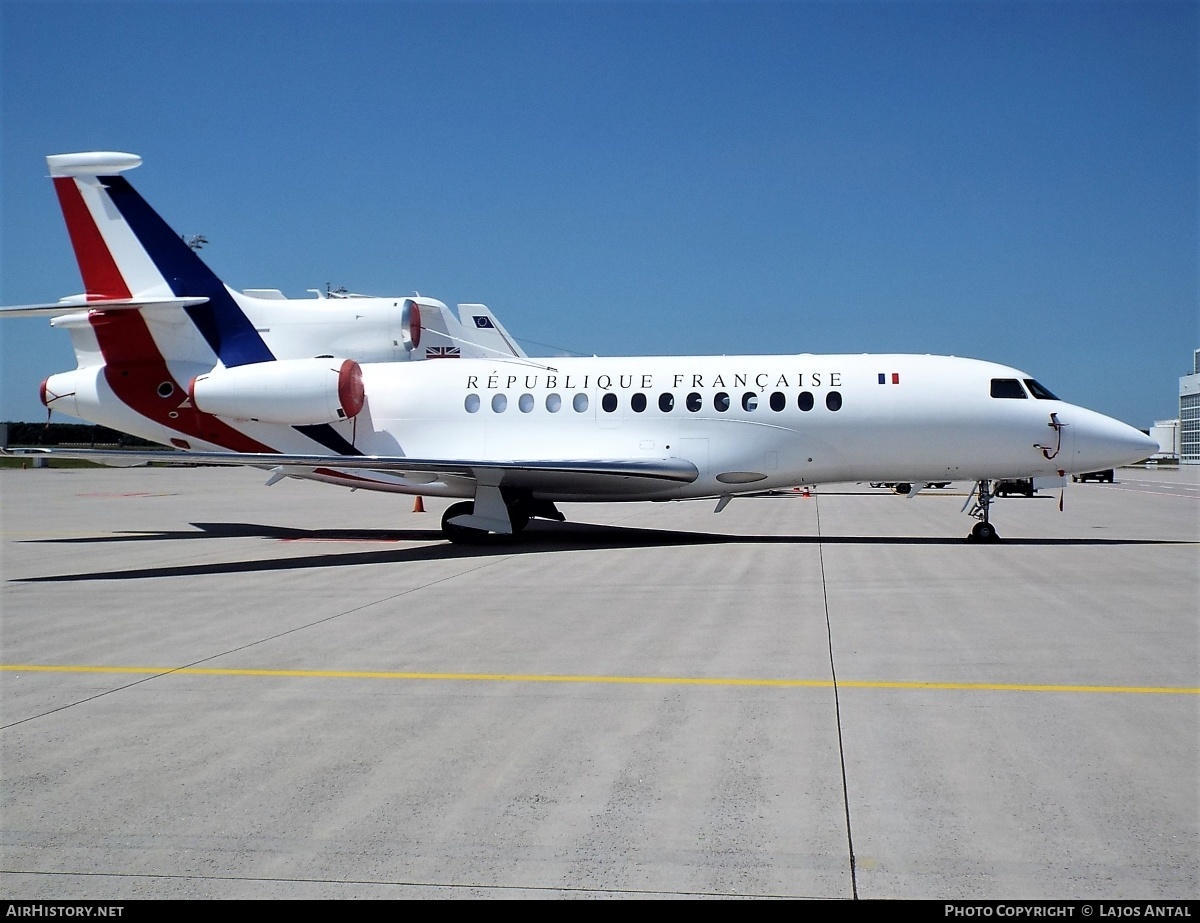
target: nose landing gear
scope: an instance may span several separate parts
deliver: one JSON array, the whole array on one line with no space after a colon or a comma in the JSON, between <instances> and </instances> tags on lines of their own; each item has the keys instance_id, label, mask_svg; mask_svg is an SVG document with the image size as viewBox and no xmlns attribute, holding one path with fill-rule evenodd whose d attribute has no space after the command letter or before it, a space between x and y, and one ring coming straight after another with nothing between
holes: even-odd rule
<instances>
[{"instance_id":1,"label":"nose landing gear","mask_svg":"<svg viewBox=\"0 0 1200 923\"><path fill-rule=\"evenodd\" d=\"M991 481L986 479L977 482L976 488L972 495L975 501L968 514L979 520L975 525L967 538L968 541L986 542L990 543L999 542L1000 538L994 526L990 523L989 518L990 507L994 498ZM968 498L969 504L972 498Z\"/></svg>"}]
</instances>

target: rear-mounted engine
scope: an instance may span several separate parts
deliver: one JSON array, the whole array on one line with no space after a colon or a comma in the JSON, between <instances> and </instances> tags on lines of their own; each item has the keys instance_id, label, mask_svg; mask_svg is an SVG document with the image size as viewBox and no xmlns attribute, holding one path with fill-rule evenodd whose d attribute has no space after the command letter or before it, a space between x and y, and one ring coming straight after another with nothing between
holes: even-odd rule
<instances>
[{"instance_id":1,"label":"rear-mounted engine","mask_svg":"<svg viewBox=\"0 0 1200 923\"><path fill-rule=\"evenodd\" d=\"M211 372L192 379L188 390L191 401L202 412L232 419L291 425L308 425L339 422L355 417L363 408L365 399L361 368L356 361L325 358L270 361L229 368L218 367Z\"/></svg>"}]
</instances>

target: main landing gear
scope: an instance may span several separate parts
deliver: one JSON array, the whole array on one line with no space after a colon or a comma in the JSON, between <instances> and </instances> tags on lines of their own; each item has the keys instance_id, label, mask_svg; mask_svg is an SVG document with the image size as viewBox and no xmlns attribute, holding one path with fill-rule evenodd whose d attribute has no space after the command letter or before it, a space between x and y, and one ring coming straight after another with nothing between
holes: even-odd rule
<instances>
[{"instance_id":1,"label":"main landing gear","mask_svg":"<svg viewBox=\"0 0 1200 923\"><path fill-rule=\"evenodd\" d=\"M441 526L444 537L452 543L476 544L483 542L491 535L488 531L455 524L450 521L458 517L469 516L474 513L474 501L465 501L453 504L445 510L442 517Z\"/></svg>"},{"instance_id":2,"label":"main landing gear","mask_svg":"<svg viewBox=\"0 0 1200 923\"><path fill-rule=\"evenodd\" d=\"M475 516L476 501L465 501L453 504L444 511L441 523L442 530L446 539L453 543L474 544L484 544L504 541L524 530L532 517L561 522L566 518L551 502L513 493L503 490L501 494L503 502L503 519L493 503L490 517Z\"/></svg>"},{"instance_id":3,"label":"main landing gear","mask_svg":"<svg viewBox=\"0 0 1200 923\"><path fill-rule=\"evenodd\" d=\"M985 542L992 543L1000 541L1000 537L989 520L990 507L994 499L991 481L985 479L978 482L972 496L975 502L970 511L969 515L979 520L975 525L967 538L968 541Z\"/></svg>"}]
</instances>

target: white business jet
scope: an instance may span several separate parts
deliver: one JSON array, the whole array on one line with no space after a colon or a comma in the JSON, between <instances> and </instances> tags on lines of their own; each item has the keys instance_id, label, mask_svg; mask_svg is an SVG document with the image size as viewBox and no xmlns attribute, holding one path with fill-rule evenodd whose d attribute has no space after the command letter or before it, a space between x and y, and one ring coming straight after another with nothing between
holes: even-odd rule
<instances>
[{"instance_id":1,"label":"white business jet","mask_svg":"<svg viewBox=\"0 0 1200 923\"><path fill-rule=\"evenodd\" d=\"M117 463L138 459L256 466L270 470L269 484L290 476L355 488L456 499L441 521L447 539L470 541L520 532L532 517L562 521L556 502L715 499L717 512L738 495L835 482L974 482L971 540L997 541L990 519L994 480L1020 478L1054 479L1141 460L1159 448L1147 435L1116 420L1062 401L1023 371L975 359L901 354L533 359L524 354L493 314L481 305L460 305L457 319L442 303L425 297L284 299L277 290L234 291L220 282L191 246L159 217L121 174L142 162L135 154L92 152L47 157L84 282L85 294L56 303L0 309L0 317L46 314L71 334L79 368L51 376L40 387L45 406L180 450L175 453L59 452Z\"/></svg>"}]
</instances>

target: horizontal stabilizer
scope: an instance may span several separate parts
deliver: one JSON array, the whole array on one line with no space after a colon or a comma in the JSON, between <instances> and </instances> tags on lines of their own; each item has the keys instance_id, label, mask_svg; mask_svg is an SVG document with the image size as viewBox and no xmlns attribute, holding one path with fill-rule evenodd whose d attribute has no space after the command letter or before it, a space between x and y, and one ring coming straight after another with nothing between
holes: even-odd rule
<instances>
[{"instance_id":1,"label":"horizontal stabilizer","mask_svg":"<svg viewBox=\"0 0 1200 923\"><path fill-rule=\"evenodd\" d=\"M52 177L112 175L138 167L142 162L142 158L138 155L122 152L81 152L75 153L51 155L46 158Z\"/></svg>"},{"instance_id":2,"label":"horizontal stabilizer","mask_svg":"<svg viewBox=\"0 0 1200 923\"><path fill-rule=\"evenodd\" d=\"M185 308L203 304L210 300L206 297L190 297L186 298L109 299L105 300L65 300L52 303L0 307L0 318L11 317L57 316L85 311L104 311Z\"/></svg>"}]
</instances>

